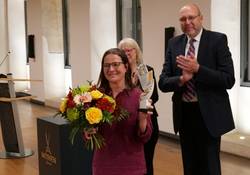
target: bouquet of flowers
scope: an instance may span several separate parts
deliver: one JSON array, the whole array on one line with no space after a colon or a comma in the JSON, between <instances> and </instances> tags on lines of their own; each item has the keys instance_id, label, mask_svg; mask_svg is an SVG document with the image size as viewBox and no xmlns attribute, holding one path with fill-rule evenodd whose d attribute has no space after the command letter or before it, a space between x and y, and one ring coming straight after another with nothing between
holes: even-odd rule
<instances>
[{"instance_id":1,"label":"bouquet of flowers","mask_svg":"<svg viewBox=\"0 0 250 175\"><path fill-rule=\"evenodd\" d=\"M61 102L59 112L55 115L60 115L64 118L68 120L71 126L71 130L70 137L71 142L73 145L75 136L78 132L82 132L84 139L84 132L91 133L88 139L85 138L85 144L87 149L100 149L105 145L105 141L102 135L98 131L98 127L104 124L111 124L116 121L124 120L128 115L127 111L117 106L115 100L111 97L101 92L96 86L89 83L89 85L83 85L76 88L70 89L67 95Z\"/></svg>"}]
</instances>

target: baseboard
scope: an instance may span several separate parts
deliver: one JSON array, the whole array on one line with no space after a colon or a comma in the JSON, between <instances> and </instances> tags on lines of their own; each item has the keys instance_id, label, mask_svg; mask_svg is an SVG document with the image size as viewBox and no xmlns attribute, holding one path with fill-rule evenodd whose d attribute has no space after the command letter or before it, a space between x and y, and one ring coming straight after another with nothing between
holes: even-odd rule
<instances>
[{"instance_id":1,"label":"baseboard","mask_svg":"<svg viewBox=\"0 0 250 175\"><path fill-rule=\"evenodd\" d=\"M159 135L164 138L171 139L178 141L179 141L179 136L175 134L170 133L162 131L159 131Z\"/></svg>"},{"instance_id":2,"label":"baseboard","mask_svg":"<svg viewBox=\"0 0 250 175\"><path fill-rule=\"evenodd\" d=\"M30 103L31 101L32 103L45 106L45 103L42 101L34 99L30 99Z\"/></svg>"}]
</instances>

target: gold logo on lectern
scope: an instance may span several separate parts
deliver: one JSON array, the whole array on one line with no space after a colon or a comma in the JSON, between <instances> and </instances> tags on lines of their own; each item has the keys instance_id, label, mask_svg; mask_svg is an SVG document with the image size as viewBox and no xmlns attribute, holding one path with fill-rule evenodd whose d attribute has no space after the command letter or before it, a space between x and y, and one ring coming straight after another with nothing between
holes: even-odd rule
<instances>
[{"instance_id":1,"label":"gold logo on lectern","mask_svg":"<svg viewBox=\"0 0 250 175\"><path fill-rule=\"evenodd\" d=\"M50 147L50 136L46 130L45 135L45 139L46 145L44 150L46 151L41 151L41 156L44 160L45 159L47 165L53 166L51 165L56 165L56 158L52 153Z\"/></svg>"}]
</instances>

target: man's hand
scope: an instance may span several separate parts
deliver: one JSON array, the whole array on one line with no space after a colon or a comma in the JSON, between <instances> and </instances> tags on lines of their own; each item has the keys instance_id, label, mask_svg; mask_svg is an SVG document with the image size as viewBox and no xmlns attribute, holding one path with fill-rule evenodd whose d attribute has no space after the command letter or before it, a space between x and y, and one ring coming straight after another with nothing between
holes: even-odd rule
<instances>
[{"instance_id":1,"label":"man's hand","mask_svg":"<svg viewBox=\"0 0 250 175\"><path fill-rule=\"evenodd\" d=\"M193 54L190 56L186 57L182 55L177 56L176 60L177 64L177 68L178 66L181 70L182 68L182 75L180 77L180 86L184 85L186 82L193 78L195 72L196 73L197 73L199 69L199 65L194 55Z\"/></svg>"},{"instance_id":2,"label":"man's hand","mask_svg":"<svg viewBox=\"0 0 250 175\"><path fill-rule=\"evenodd\" d=\"M186 71L184 71L183 69L182 74L180 78L181 84L183 84L193 78L193 73Z\"/></svg>"},{"instance_id":3,"label":"man's hand","mask_svg":"<svg viewBox=\"0 0 250 175\"><path fill-rule=\"evenodd\" d=\"M186 57L182 55L178 55L180 56L177 56L176 63L177 61L177 66L183 70L184 71L192 73L197 73L199 69L199 65L197 61L197 60L194 55L188 56Z\"/></svg>"}]
</instances>

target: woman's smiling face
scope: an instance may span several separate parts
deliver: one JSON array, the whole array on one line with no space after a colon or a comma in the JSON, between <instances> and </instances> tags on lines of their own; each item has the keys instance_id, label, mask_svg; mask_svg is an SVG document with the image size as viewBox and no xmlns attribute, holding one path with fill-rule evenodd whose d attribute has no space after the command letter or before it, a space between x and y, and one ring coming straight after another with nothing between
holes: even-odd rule
<instances>
[{"instance_id":1,"label":"woman's smiling face","mask_svg":"<svg viewBox=\"0 0 250 175\"><path fill-rule=\"evenodd\" d=\"M122 81L126 82L125 81L125 75L127 70L126 65L124 65L120 56L113 54L107 54L104 59L103 66L104 74L107 80L111 83L118 83Z\"/></svg>"}]
</instances>

